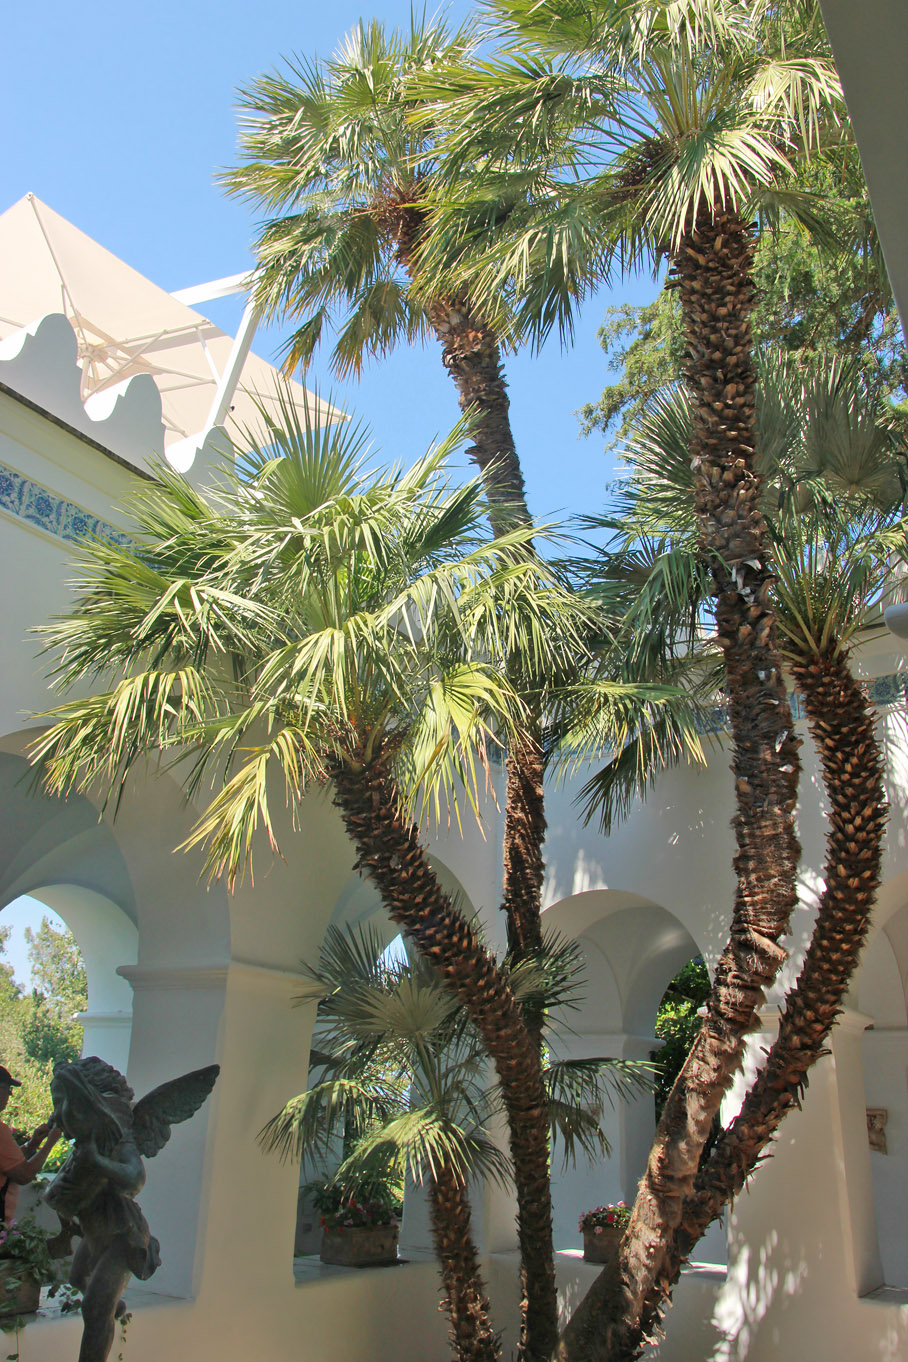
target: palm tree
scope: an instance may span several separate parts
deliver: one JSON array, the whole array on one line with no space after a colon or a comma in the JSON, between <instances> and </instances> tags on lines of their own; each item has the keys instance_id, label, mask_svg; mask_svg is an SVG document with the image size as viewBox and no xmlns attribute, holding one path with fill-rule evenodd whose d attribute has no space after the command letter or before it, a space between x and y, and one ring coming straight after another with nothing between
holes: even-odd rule
<instances>
[{"instance_id":1,"label":"palm tree","mask_svg":"<svg viewBox=\"0 0 908 1362\"><path fill-rule=\"evenodd\" d=\"M312 983L298 1001L319 1000L318 1052L312 1059L321 1075L305 1094L291 1100L261 1133L264 1146L294 1159L326 1157L338 1135L343 1134L346 1156L329 1183L343 1190L400 1178L406 1173L428 1188L432 1233L441 1272L452 1345L460 1362L496 1362L501 1347L491 1323L489 1303L472 1234L468 1185L471 1177L506 1179L508 1162L486 1131L493 1111L484 1078L484 1054L462 1006L424 962L384 964L379 941L366 933L344 933L332 928L325 940L318 972L310 971Z\"/></svg>"},{"instance_id":2,"label":"palm tree","mask_svg":"<svg viewBox=\"0 0 908 1362\"><path fill-rule=\"evenodd\" d=\"M451 489L442 476L446 445L411 468L368 478L356 469L365 436L357 427L324 432L291 423L286 430L273 429L207 499L167 469L136 500L137 535L132 545L87 545L73 613L47 631L61 684L119 676L110 689L60 706L34 750L48 788L61 792L105 782L113 791L142 752L171 749L190 762L188 788L199 794L226 769L228 778L202 815L189 842L206 844L209 870L235 878L249 860L258 829L275 845L270 803L276 778L294 807L312 784L328 781L363 871L374 880L387 910L465 1006L497 1070L508 1118L518 1201L518 1229L528 1293L527 1354L541 1358L553 1344L554 1313L546 1108L539 1049L498 966L435 878L413 819L415 792L456 803L458 787L474 802L487 743L520 731L524 708L499 665L500 650L519 647L558 671L581 652L588 614L562 586L555 572L526 551L532 530L520 526L490 544L483 534L485 506L478 483Z\"/></svg>"},{"instance_id":3,"label":"palm tree","mask_svg":"<svg viewBox=\"0 0 908 1362\"><path fill-rule=\"evenodd\" d=\"M488 1133L501 1110L501 1091L487 1083L485 1053L465 1010L423 960L385 962L375 934L331 929L325 939L318 971L308 970L311 982L297 1001L319 1000L317 1050L312 1059L321 1076L304 1095L291 1099L261 1134L263 1146L295 1160L329 1158L342 1135L345 1157L327 1184L345 1192L398 1180L406 1173L428 1189L433 1239L440 1267L453 1347L461 1360L500 1358L500 1341L492 1327L489 1304L472 1235L468 1186L472 1179L510 1182L509 1164ZM604 1103L650 1087L649 1066L615 1059L549 1062L544 1073L553 1140L564 1142L566 1161L581 1151L592 1159L609 1151L598 1117ZM550 941L539 958L505 965L516 1000L545 1009L573 1005L580 982L581 958L576 944Z\"/></svg>"},{"instance_id":4,"label":"palm tree","mask_svg":"<svg viewBox=\"0 0 908 1362\"><path fill-rule=\"evenodd\" d=\"M469 26L453 32L442 22L412 15L409 32L387 30L377 21L357 24L330 60L287 62L284 71L262 76L240 93L242 163L220 176L225 188L267 214L254 244L257 264L252 296L268 317L288 317L300 322L284 348L287 365L308 364L332 320L338 329L331 362L340 377L361 370L365 355L384 355L398 342L414 343L433 333L441 345L443 362L456 384L462 412L475 412L470 453L486 479L490 519L497 534L529 520L521 471L508 418L509 403L502 370L501 339L490 319L503 320L500 307L480 313L464 288L425 291L420 284L420 258L429 249L456 251L456 243L432 240L431 197L442 154L438 120L414 121L422 103L414 81L422 72L466 59L475 47L476 35Z\"/></svg>"},{"instance_id":5,"label":"palm tree","mask_svg":"<svg viewBox=\"0 0 908 1362\"><path fill-rule=\"evenodd\" d=\"M899 425L871 393L858 363L819 364L808 374L777 356L764 356L760 368L763 506L775 564L773 599L782 656L802 698L810 732L818 752L829 809L824 882L814 932L798 978L785 1001L779 1033L736 1118L701 1165L671 1240L662 1288L648 1300L641 1326L644 1333L657 1325L666 1294L697 1240L744 1184L787 1111L799 1103L811 1066L820 1056L859 960L878 884L886 817L882 759L871 706L849 667L853 640L884 629L879 602L897 564L908 556L908 527L903 516L906 451ZM692 418L690 398L680 389L659 398L629 445L634 474L623 499L625 518L616 522L629 544L653 541L668 560L652 575L634 605L634 626L649 633L657 616L663 635L699 650L701 672L715 679L703 633L705 566L697 541L693 478L685 457ZM588 790L591 805L611 813L627 795L625 778L615 762ZM625 545L610 570L623 579L634 557Z\"/></svg>"},{"instance_id":6,"label":"palm tree","mask_svg":"<svg viewBox=\"0 0 908 1362\"><path fill-rule=\"evenodd\" d=\"M258 261L253 295L266 316L288 316L299 322L286 348L287 366L309 362L329 322L338 326L331 362L339 375L360 371L365 355L382 355L402 340L412 344L430 334L440 342L442 362L455 384L462 413L472 416L470 453L485 480L490 522L497 535L530 522L522 473L511 428L501 340L516 342L502 293L483 309L476 306L467 281L452 282L461 231L448 225L443 235L433 230L432 196L439 177L443 126L429 114L418 92L418 78L436 67L465 60L476 47L470 26L451 33L442 22L412 15L409 32L387 32L379 22L357 25L330 61L288 63L284 71L261 77L242 93L241 164L221 177L226 188L268 215L253 246ZM541 946L542 849L546 832L540 678L535 659L509 654L506 666L526 708L525 722L512 733L507 747L502 902L511 953L533 955ZM547 1317L545 1353L554 1342L556 1323L554 1259L550 1253L542 1309ZM543 1017L525 1018L541 1047ZM423 265L429 256L433 262L433 285Z\"/></svg>"},{"instance_id":7,"label":"palm tree","mask_svg":"<svg viewBox=\"0 0 908 1362\"><path fill-rule=\"evenodd\" d=\"M454 381L461 410L472 415L470 454L483 474L494 532L529 523L523 477L511 428L501 343L517 341L502 291L483 309L476 307L467 281L452 282L462 231L448 219L443 233L434 231L432 202L441 172L443 124L428 114L417 81L437 67L466 59L476 44L470 27L451 33L441 21L413 18L408 33L387 33L378 22L357 26L330 61L288 64L285 72L261 77L241 94L243 162L221 178L228 189L268 215L254 245L258 263L253 294L266 316L287 316L300 321L286 348L286 364L308 363L330 321L338 327L331 362L339 375L360 371L365 355L382 355L400 341L413 343L432 333L440 343L442 363ZM526 722L508 748L502 908L506 915L510 950L532 953L541 945L542 845L545 837L544 758L538 726ZM538 712L535 682L525 658L508 660L525 702Z\"/></svg>"},{"instance_id":8,"label":"palm tree","mask_svg":"<svg viewBox=\"0 0 908 1362\"><path fill-rule=\"evenodd\" d=\"M794 827L798 758L770 601L770 547L760 509L752 338L754 215L785 205L809 217L809 203L794 188L793 164L836 119L840 94L816 4L732 0L491 0L512 44L503 57L434 83L446 106L459 155L498 156L503 180L510 160L522 174L535 155L546 164L572 121L564 164L582 183L564 182L497 243L482 242L473 295L482 298L509 280L545 329L559 315L560 293L544 283L560 243L583 236L593 275L668 255L685 329L685 378L694 404L689 459L695 477L698 531L708 552L733 744L737 889L729 941L716 972L703 1030L663 1112L620 1258L619 1308L608 1323L604 1288L594 1288L564 1341L565 1355L629 1356L646 1299L662 1276L669 1236L678 1222L723 1095L742 1059L745 1036L785 954L779 943L794 910L799 849Z\"/></svg>"}]
</instances>

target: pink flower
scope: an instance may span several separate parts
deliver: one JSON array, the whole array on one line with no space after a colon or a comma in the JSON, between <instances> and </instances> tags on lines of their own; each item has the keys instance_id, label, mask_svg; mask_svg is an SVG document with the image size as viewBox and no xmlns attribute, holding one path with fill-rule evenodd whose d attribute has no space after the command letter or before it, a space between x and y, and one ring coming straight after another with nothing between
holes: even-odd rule
<instances>
[{"instance_id":1,"label":"pink flower","mask_svg":"<svg viewBox=\"0 0 908 1362\"><path fill-rule=\"evenodd\" d=\"M600 1226L596 1226L594 1230L594 1235L601 1235L604 1229Z\"/></svg>"}]
</instances>

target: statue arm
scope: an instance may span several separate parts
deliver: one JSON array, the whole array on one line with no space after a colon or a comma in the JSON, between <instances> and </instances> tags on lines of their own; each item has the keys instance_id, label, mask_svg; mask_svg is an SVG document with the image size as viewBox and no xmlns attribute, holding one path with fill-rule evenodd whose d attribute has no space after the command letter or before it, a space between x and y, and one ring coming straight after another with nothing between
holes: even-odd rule
<instances>
[{"instance_id":1,"label":"statue arm","mask_svg":"<svg viewBox=\"0 0 908 1362\"><path fill-rule=\"evenodd\" d=\"M132 1140L124 1140L117 1146L114 1158L101 1154L94 1142L87 1142L77 1146L78 1162L83 1162L102 1174L116 1187L130 1195L135 1195L144 1184L145 1178L144 1166Z\"/></svg>"}]
</instances>

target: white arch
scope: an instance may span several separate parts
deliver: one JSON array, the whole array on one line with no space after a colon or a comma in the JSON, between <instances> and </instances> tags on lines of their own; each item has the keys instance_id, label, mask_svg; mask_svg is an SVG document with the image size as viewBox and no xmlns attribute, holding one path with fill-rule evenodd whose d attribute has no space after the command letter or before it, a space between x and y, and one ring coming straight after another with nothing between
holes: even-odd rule
<instances>
[{"instance_id":1,"label":"white arch","mask_svg":"<svg viewBox=\"0 0 908 1362\"><path fill-rule=\"evenodd\" d=\"M590 970L587 998L575 1027L582 1031L618 1030L631 1035L652 1035L657 1008L668 983L686 962L704 952L688 928L672 911L628 891L598 889L571 896L552 905L544 914L544 924L581 943L587 951ZM600 970L607 965L608 979L593 979L594 968ZM608 982L618 991L617 1013L614 998L609 996Z\"/></svg>"}]
</instances>

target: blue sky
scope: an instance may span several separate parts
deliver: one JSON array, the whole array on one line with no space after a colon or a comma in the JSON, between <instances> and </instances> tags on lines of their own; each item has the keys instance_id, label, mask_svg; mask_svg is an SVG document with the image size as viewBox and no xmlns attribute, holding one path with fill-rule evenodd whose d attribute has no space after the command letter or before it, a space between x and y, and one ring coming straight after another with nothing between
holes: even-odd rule
<instances>
[{"instance_id":1,"label":"blue sky","mask_svg":"<svg viewBox=\"0 0 908 1362\"><path fill-rule=\"evenodd\" d=\"M357 19L376 15L392 26L408 21L409 5L399 0L377 0L374 9L344 0L328 5L271 0L256 9L235 0L162 0L152 7L99 2L88 9L59 1L9 7L4 17L2 208L30 191L164 288L176 289L239 272L248 266L252 219L246 206L226 200L213 183L214 171L233 159L236 131L234 90L291 53L328 55ZM647 277L589 301L569 353L552 341L541 356L523 354L507 359L513 421L533 513L540 516L599 507L610 472L599 438L579 439L576 409L599 394L605 379L604 359L595 335L608 301L649 299L655 287ZM308 380L339 394L342 405L367 419L385 455L409 461L454 424L458 414L453 390L434 345L370 366L362 382L338 389L320 358ZM230 301L201 309L226 329L234 329L241 305ZM280 336L260 336L255 348L272 359ZM471 12L466 0L454 0L447 13L456 21Z\"/></svg>"}]
</instances>

